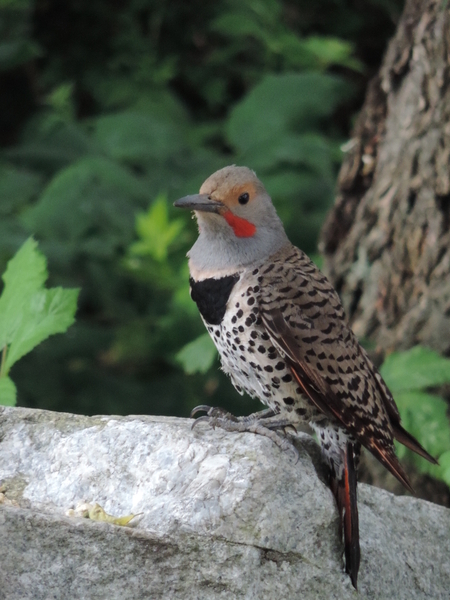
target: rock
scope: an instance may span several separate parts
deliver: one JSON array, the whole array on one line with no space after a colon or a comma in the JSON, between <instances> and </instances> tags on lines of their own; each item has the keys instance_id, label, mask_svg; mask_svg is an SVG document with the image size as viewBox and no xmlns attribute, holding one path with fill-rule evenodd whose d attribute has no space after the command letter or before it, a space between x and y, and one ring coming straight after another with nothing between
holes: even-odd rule
<instances>
[{"instance_id":1,"label":"rock","mask_svg":"<svg viewBox=\"0 0 450 600\"><path fill-rule=\"evenodd\" d=\"M2 542L0 598L17 599L179 599L292 598L313 599L448 598L450 587L450 510L409 497L397 497L368 485L360 485L359 494L362 560L357 594L343 571L342 547L338 534L338 519L332 496L325 483L315 443L307 434L298 434L299 461L292 453L282 452L267 439L251 434L231 434L202 425L191 431L191 420L160 417L89 417L17 408L0 409L0 476L5 496L0 508L0 538ZM143 512L131 528L66 516L66 511L81 502L97 502L110 514L117 516Z\"/></svg>"}]
</instances>

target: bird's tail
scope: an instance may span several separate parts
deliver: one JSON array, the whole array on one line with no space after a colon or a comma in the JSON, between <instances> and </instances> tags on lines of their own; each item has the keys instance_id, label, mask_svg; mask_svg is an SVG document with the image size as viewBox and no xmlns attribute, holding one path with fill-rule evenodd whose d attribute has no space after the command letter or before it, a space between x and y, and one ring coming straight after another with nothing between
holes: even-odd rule
<instances>
[{"instance_id":1,"label":"bird's tail","mask_svg":"<svg viewBox=\"0 0 450 600\"><path fill-rule=\"evenodd\" d=\"M433 464L439 464L437 460L427 452L415 438L401 426L399 422L391 422L395 439L404 445L409 449L421 456Z\"/></svg>"},{"instance_id":2,"label":"bird's tail","mask_svg":"<svg viewBox=\"0 0 450 600\"><path fill-rule=\"evenodd\" d=\"M344 537L345 564L346 572L350 577L354 588L357 589L357 580L360 562L359 526L357 500L357 479L356 466L359 456L360 448L359 444L348 441L343 452L343 468L339 477L332 470L330 484L331 489L335 497L339 513L340 521L340 535Z\"/></svg>"}]
</instances>

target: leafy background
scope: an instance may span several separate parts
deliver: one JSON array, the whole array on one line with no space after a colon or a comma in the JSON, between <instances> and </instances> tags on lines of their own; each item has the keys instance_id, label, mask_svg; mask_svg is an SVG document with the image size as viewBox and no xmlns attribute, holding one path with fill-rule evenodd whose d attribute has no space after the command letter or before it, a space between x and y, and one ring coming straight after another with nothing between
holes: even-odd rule
<instances>
[{"instance_id":1,"label":"leafy background","mask_svg":"<svg viewBox=\"0 0 450 600\"><path fill-rule=\"evenodd\" d=\"M241 415L259 407L248 399L244 404L218 369L218 363L189 294L185 253L197 235L188 215L177 213L171 204L177 197L195 192L210 173L230 163L245 164L256 170L272 195L292 241L314 256L318 232L332 200L335 180L353 118L362 103L367 82L375 74L403 6L402 0L249 0L185 1L175 0L0 0L0 271L29 235L34 235L48 261L49 285L81 289L76 322L65 335L51 337L12 367L20 405L84 413L145 413L187 416L191 408L200 403L221 405Z\"/></svg>"}]
</instances>

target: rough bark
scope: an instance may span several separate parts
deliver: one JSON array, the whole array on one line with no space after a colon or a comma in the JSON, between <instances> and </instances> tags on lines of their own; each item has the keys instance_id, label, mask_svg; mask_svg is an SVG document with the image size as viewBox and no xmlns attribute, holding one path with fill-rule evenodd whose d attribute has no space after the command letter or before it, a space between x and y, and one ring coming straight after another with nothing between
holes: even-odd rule
<instances>
[{"instance_id":1,"label":"rough bark","mask_svg":"<svg viewBox=\"0 0 450 600\"><path fill-rule=\"evenodd\" d=\"M440 0L408 0L396 34L389 46L380 73L370 84L365 103L356 125L339 178L337 199L322 232L321 249L325 256L325 270L340 294L353 327L359 338L372 338L381 352L407 348L419 343L431 347L444 354L450 354L450 96L449 76L450 6Z\"/></svg>"}]
</instances>

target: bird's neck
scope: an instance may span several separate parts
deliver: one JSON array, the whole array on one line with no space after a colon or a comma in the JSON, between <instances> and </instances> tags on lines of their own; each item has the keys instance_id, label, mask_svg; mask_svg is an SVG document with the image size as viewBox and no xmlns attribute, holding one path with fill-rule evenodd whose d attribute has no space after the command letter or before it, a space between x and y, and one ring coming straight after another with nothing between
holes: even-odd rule
<instances>
[{"instance_id":1,"label":"bird's neck","mask_svg":"<svg viewBox=\"0 0 450 600\"><path fill-rule=\"evenodd\" d=\"M213 277L220 278L238 273L259 263L277 252L290 243L284 231L258 230L252 238L237 238L230 240L229 236L211 235L201 229L197 240L189 252L189 267L192 278L197 281Z\"/></svg>"}]
</instances>

